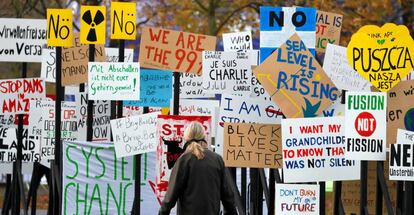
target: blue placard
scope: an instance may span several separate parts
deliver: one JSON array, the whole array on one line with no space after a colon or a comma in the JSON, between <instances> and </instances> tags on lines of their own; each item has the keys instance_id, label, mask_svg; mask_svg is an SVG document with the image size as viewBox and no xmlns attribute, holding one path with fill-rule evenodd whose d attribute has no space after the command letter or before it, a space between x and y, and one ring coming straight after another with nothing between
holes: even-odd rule
<instances>
[{"instance_id":1,"label":"blue placard","mask_svg":"<svg viewBox=\"0 0 414 215\"><path fill-rule=\"evenodd\" d=\"M139 101L124 101L124 106L131 106L154 107L170 107L170 100L172 97L172 72L168 71L158 70L142 69L141 67L140 74L140 96Z\"/></svg>"}]
</instances>

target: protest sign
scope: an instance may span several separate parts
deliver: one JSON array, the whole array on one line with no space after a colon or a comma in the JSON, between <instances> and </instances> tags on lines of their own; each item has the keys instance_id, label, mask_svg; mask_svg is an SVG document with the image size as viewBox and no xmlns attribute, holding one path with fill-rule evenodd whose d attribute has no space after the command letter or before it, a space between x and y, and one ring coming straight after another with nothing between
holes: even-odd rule
<instances>
[{"instance_id":1,"label":"protest sign","mask_svg":"<svg viewBox=\"0 0 414 215\"><path fill-rule=\"evenodd\" d=\"M134 106L125 106L124 104L123 109L123 117L127 117L139 115L143 114L143 111L144 107ZM168 112L165 114L161 111L165 108L153 108L149 107L148 109L149 109L148 113L157 112L161 112L161 114L165 115L167 115L169 112ZM168 110L169 111L169 108L167 108Z\"/></svg>"},{"instance_id":2,"label":"protest sign","mask_svg":"<svg viewBox=\"0 0 414 215\"><path fill-rule=\"evenodd\" d=\"M105 47L106 61L107 62L119 62L119 48L115 48ZM124 49L124 62L127 62L132 63L133 61L134 54L134 50L129 48L125 48L127 49Z\"/></svg>"},{"instance_id":3,"label":"protest sign","mask_svg":"<svg viewBox=\"0 0 414 215\"><path fill-rule=\"evenodd\" d=\"M410 181L414 181L414 163L413 159L414 155L414 132L401 129L398 129L397 136L397 144L390 144L389 163L389 179L391 180Z\"/></svg>"},{"instance_id":4,"label":"protest sign","mask_svg":"<svg viewBox=\"0 0 414 215\"><path fill-rule=\"evenodd\" d=\"M259 81L270 95L272 99L282 110L285 115L290 118L305 117L313 117L318 115L325 109L331 105L338 97L340 93L336 87L325 73L315 58L305 46L304 42L299 38L297 34L294 34L278 49L272 54L260 65L254 69L254 73Z\"/></svg>"},{"instance_id":5,"label":"protest sign","mask_svg":"<svg viewBox=\"0 0 414 215\"><path fill-rule=\"evenodd\" d=\"M250 96L252 89L251 83L252 73L250 64L252 55L245 51L241 50L236 52L203 51L202 60L203 74L202 72L203 82L203 88L206 93L213 94L237 94L246 96Z\"/></svg>"},{"instance_id":6,"label":"protest sign","mask_svg":"<svg viewBox=\"0 0 414 215\"><path fill-rule=\"evenodd\" d=\"M190 125L190 123L195 121L202 124L206 131L206 141L210 144L211 124L211 116L191 116L169 115L159 115L157 123L157 137L159 138L159 142L157 148L156 170L155 191L157 198L163 199L166 191L168 187L168 183L171 171L176 161L184 151L183 149L185 142L183 137L186 127Z\"/></svg>"},{"instance_id":7,"label":"protest sign","mask_svg":"<svg viewBox=\"0 0 414 215\"><path fill-rule=\"evenodd\" d=\"M106 40L106 6L90 6L82 5L81 8L80 34L80 42L83 44L105 44Z\"/></svg>"},{"instance_id":8,"label":"protest sign","mask_svg":"<svg viewBox=\"0 0 414 215\"><path fill-rule=\"evenodd\" d=\"M234 95L222 95L220 104L219 119L217 128L215 149L217 153L223 155L224 131L224 122L237 123L254 123L275 124L279 124L283 118L283 114L278 106L277 106L272 102L268 100L261 98L243 97Z\"/></svg>"},{"instance_id":9,"label":"protest sign","mask_svg":"<svg viewBox=\"0 0 414 215\"><path fill-rule=\"evenodd\" d=\"M42 19L24 19L4 18L0 18L0 29L2 29L0 36L0 61L11 62L42 62L42 47L46 45L46 20Z\"/></svg>"},{"instance_id":10,"label":"protest sign","mask_svg":"<svg viewBox=\"0 0 414 215\"><path fill-rule=\"evenodd\" d=\"M69 142L65 141L63 144L63 163L62 210L62 214L131 214L134 198L134 178L135 172L133 157L123 158L116 158L112 143Z\"/></svg>"},{"instance_id":11,"label":"protest sign","mask_svg":"<svg viewBox=\"0 0 414 215\"><path fill-rule=\"evenodd\" d=\"M326 48L328 44L334 44L338 45L340 40L343 17L341 14L337 14L318 10L316 16L316 51L322 53L324 53Z\"/></svg>"},{"instance_id":12,"label":"protest sign","mask_svg":"<svg viewBox=\"0 0 414 215\"><path fill-rule=\"evenodd\" d=\"M282 157L281 136L280 125L270 124L235 123L224 123L224 151L223 156L226 167L239 167L262 168L282 168Z\"/></svg>"},{"instance_id":13,"label":"protest sign","mask_svg":"<svg viewBox=\"0 0 414 215\"><path fill-rule=\"evenodd\" d=\"M0 127L7 127L5 128L12 127L16 127L17 129L16 124L17 120L16 119L16 115L14 114L0 114Z\"/></svg>"},{"instance_id":14,"label":"protest sign","mask_svg":"<svg viewBox=\"0 0 414 215\"><path fill-rule=\"evenodd\" d=\"M117 157L124 157L138 154L142 154L147 152L156 151L157 143L158 140L156 135L157 129L157 117L161 112L155 112L146 114L111 120L111 129L113 136L115 149Z\"/></svg>"},{"instance_id":15,"label":"protest sign","mask_svg":"<svg viewBox=\"0 0 414 215\"><path fill-rule=\"evenodd\" d=\"M0 94L1 92L0 101L1 109L0 114L21 114L29 112L30 102L28 102L32 99L38 99L45 98L45 93L46 89L45 87L45 83L42 79L34 78L28 78L24 79L6 79L0 80Z\"/></svg>"},{"instance_id":16,"label":"protest sign","mask_svg":"<svg viewBox=\"0 0 414 215\"><path fill-rule=\"evenodd\" d=\"M179 115L198 116L211 116L211 125L216 126L217 119L218 115L218 110L220 106L218 100L195 99L194 99L180 99L179 104ZM212 137L215 137L216 130L212 128L211 133ZM172 111L173 107L173 100L171 100L171 104L170 108Z\"/></svg>"},{"instance_id":17,"label":"protest sign","mask_svg":"<svg viewBox=\"0 0 414 215\"><path fill-rule=\"evenodd\" d=\"M42 51L41 71L41 73L40 77L46 82L48 82L55 83L56 75L56 50L53 48L43 48Z\"/></svg>"},{"instance_id":18,"label":"protest sign","mask_svg":"<svg viewBox=\"0 0 414 215\"><path fill-rule=\"evenodd\" d=\"M80 37L79 33L74 33L74 42L73 46L62 49L62 84L63 86L70 85L77 85L81 83L86 83L88 80L88 73L89 51L89 45L81 45L80 41ZM95 62L105 62L105 49L103 45L95 45Z\"/></svg>"},{"instance_id":19,"label":"protest sign","mask_svg":"<svg viewBox=\"0 0 414 215\"><path fill-rule=\"evenodd\" d=\"M136 23L135 25L137 19L136 15L137 11L136 2L111 2L110 27L110 32L111 30L110 37L111 39L115 39L136 40Z\"/></svg>"},{"instance_id":20,"label":"protest sign","mask_svg":"<svg viewBox=\"0 0 414 215\"><path fill-rule=\"evenodd\" d=\"M201 75L202 69L202 51L207 50L215 50L216 44L216 37L198 34L170 30L158 28L144 27L142 30L139 55L139 61L142 67L163 70L169 70L179 72L191 73Z\"/></svg>"},{"instance_id":21,"label":"protest sign","mask_svg":"<svg viewBox=\"0 0 414 215\"><path fill-rule=\"evenodd\" d=\"M353 69L358 72L361 76L367 80L375 87L382 92L386 92L400 82L402 78L406 77L413 68L414 60L409 53L414 53L414 42L407 27L403 25L396 25L392 23L387 23L381 27L373 25L366 25L359 29L352 37L347 48L347 53L348 61Z\"/></svg>"},{"instance_id":22,"label":"protest sign","mask_svg":"<svg viewBox=\"0 0 414 215\"><path fill-rule=\"evenodd\" d=\"M319 116L320 117L325 117L340 116L344 116L345 112L345 104L342 104L340 100L339 99L335 101L331 106L324 110L322 112Z\"/></svg>"},{"instance_id":23,"label":"protest sign","mask_svg":"<svg viewBox=\"0 0 414 215\"><path fill-rule=\"evenodd\" d=\"M315 55L316 33L316 8L294 7L280 7L260 6L260 62L264 62L273 52L276 49L283 45L293 34L297 33L309 50Z\"/></svg>"},{"instance_id":24,"label":"protest sign","mask_svg":"<svg viewBox=\"0 0 414 215\"><path fill-rule=\"evenodd\" d=\"M324 59L323 68L326 73L338 89L344 90L357 91L365 91L369 92L371 85L368 81L361 77L356 71L352 69L348 62L346 54L346 48L344 47L332 44L327 44L326 50Z\"/></svg>"},{"instance_id":25,"label":"protest sign","mask_svg":"<svg viewBox=\"0 0 414 215\"><path fill-rule=\"evenodd\" d=\"M73 42L73 28L72 19L73 13L72 9L47 9L47 25L46 32L47 44L48 46L63 47L68 47L72 46Z\"/></svg>"},{"instance_id":26,"label":"protest sign","mask_svg":"<svg viewBox=\"0 0 414 215\"><path fill-rule=\"evenodd\" d=\"M88 90L89 100L136 100L136 98L140 96L140 72L139 63L126 63L122 62L118 63L107 62L103 63L89 62L88 65Z\"/></svg>"},{"instance_id":27,"label":"protest sign","mask_svg":"<svg viewBox=\"0 0 414 215\"><path fill-rule=\"evenodd\" d=\"M172 96L172 72L157 70L141 69L140 74L140 95L133 98L136 101L128 101L124 102L124 106L140 106L145 107L143 106L152 107L168 107Z\"/></svg>"},{"instance_id":28,"label":"protest sign","mask_svg":"<svg viewBox=\"0 0 414 215\"><path fill-rule=\"evenodd\" d=\"M284 182L305 182L328 181L355 180L360 179L360 162L346 159L344 154L345 150L344 121L344 117L328 117L324 118L310 118L282 119L282 138Z\"/></svg>"},{"instance_id":29,"label":"protest sign","mask_svg":"<svg viewBox=\"0 0 414 215\"><path fill-rule=\"evenodd\" d=\"M253 50L252 39L253 41L251 31L247 31L245 32L228 33L224 33L222 34L223 40L223 46L225 53L226 51L237 50Z\"/></svg>"},{"instance_id":30,"label":"protest sign","mask_svg":"<svg viewBox=\"0 0 414 215\"><path fill-rule=\"evenodd\" d=\"M414 79L409 81L403 81L398 84L387 93L387 115L386 113L387 127L386 131L387 137L387 144L391 144L396 143L397 129L403 129L411 131L414 131L414 121L411 119L414 119L414 107L412 102L414 99Z\"/></svg>"},{"instance_id":31,"label":"protest sign","mask_svg":"<svg viewBox=\"0 0 414 215\"><path fill-rule=\"evenodd\" d=\"M386 160L386 107L387 101L385 93L371 92L350 92L352 91L346 93L345 114L346 157L349 159L362 160Z\"/></svg>"},{"instance_id":32,"label":"protest sign","mask_svg":"<svg viewBox=\"0 0 414 215\"><path fill-rule=\"evenodd\" d=\"M0 162L15 162L17 159L17 151L18 145L17 141L16 129L12 128L0 127ZM22 161L25 162L40 162L40 153L39 155L40 147L39 138L34 136L28 136L28 129L23 129Z\"/></svg>"},{"instance_id":33,"label":"protest sign","mask_svg":"<svg viewBox=\"0 0 414 215\"><path fill-rule=\"evenodd\" d=\"M214 97L214 94L210 94L212 95L207 94L203 88L203 77L195 74L187 73L180 73L180 89L179 87L180 93L180 98L205 98Z\"/></svg>"},{"instance_id":34,"label":"protest sign","mask_svg":"<svg viewBox=\"0 0 414 215\"><path fill-rule=\"evenodd\" d=\"M275 214L292 215L306 214L307 215L319 215L320 209L320 194L320 190L319 185L313 185L291 184L276 184L275 191L276 196L275 199Z\"/></svg>"},{"instance_id":35,"label":"protest sign","mask_svg":"<svg viewBox=\"0 0 414 215\"><path fill-rule=\"evenodd\" d=\"M93 119L92 130L93 128L92 137L92 141L110 141L110 118L111 108L109 100L98 100L94 101L93 110ZM77 140L86 141L87 137L87 129L86 125L87 115L87 105L88 97L87 92L78 93L75 94L76 112L79 113L78 122L79 120L78 127L78 133Z\"/></svg>"}]
</instances>

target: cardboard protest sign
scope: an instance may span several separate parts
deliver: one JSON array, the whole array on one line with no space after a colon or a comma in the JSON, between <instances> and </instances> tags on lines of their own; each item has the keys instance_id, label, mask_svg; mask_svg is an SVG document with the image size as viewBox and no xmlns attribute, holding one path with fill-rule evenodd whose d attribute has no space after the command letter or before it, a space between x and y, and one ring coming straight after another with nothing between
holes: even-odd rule
<instances>
[{"instance_id":1,"label":"cardboard protest sign","mask_svg":"<svg viewBox=\"0 0 414 215\"><path fill-rule=\"evenodd\" d=\"M93 122L92 126L93 132L92 141L110 141L110 118L111 108L109 100L98 100L94 101L93 112ZM79 113L78 122L79 120L78 127L78 133L77 140L83 141L87 141L87 130L86 126L87 114L87 105L88 97L87 92L78 93L75 94L76 112Z\"/></svg>"},{"instance_id":2,"label":"cardboard protest sign","mask_svg":"<svg viewBox=\"0 0 414 215\"><path fill-rule=\"evenodd\" d=\"M159 138L159 142L157 148L156 170L155 191L157 198L163 199L168 187L168 183L171 171L176 161L181 155L184 151L183 149L185 142L183 138L184 132L186 128L190 123L195 121L201 123L204 127L206 131L206 141L210 143L211 125L211 116L191 116L169 115L159 115L157 123L157 137Z\"/></svg>"},{"instance_id":3,"label":"cardboard protest sign","mask_svg":"<svg viewBox=\"0 0 414 215\"><path fill-rule=\"evenodd\" d=\"M89 100L136 100L136 98L140 96L140 72L139 63L114 63L104 62L106 63L88 62L88 90Z\"/></svg>"},{"instance_id":4,"label":"cardboard protest sign","mask_svg":"<svg viewBox=\"0 0 414 215\"><path fill-rule=\"evenodd\" d=\"M135 2L111 2L110 27L111 32L110 37L111 39L115 39L136 40L136 22L137 16L136 18L137 8Z\"/></svg>"},{"instance_id":5,"label":"cardboard protest sign","mask_svg":"<svg viewBox=\"0 0 414 215\"><path fill-rule=\"evenodd\" d=\"M339 99L335 101L331 106L324 110L322 112L319 116L320 117L325 117L340 116L344 116L345 112L345 104L342 104L340 100Z\"/></svg>"},{"instance_id":6,"label":"cardboard protest sign","mask_svg":"<svg viewBox=\"0 0 414 215\"><path fill-rule=\"evenodd\" d=\"M117 157L123 157L146 153L147 152L156 151L158 141L157 136L157 127L156 123L157 121L157 117L161 112L155 112L146 114L111 120L111 129L113 136L115 149Z\"/></svg>"},{"instance_id":7,"label":"cardboard protest sign","mask_svg":"<svg viewBox=\"0 0 414 215\"><path fill-rule=\"evenodd\" d=\"M327 181L356 180L360 178L360 161L346 159L344 154L345 150L344 121L344 117L327 117L325 118L310 118L282 119L282 138L284 182L306 182Z\"/></svg>"},{"instance_id":8,"label":"cardboard protest sign","mask_svg":"<svg viewBox=\"0 0 414 215\"><path fill-rule=\"evenodd\" d=\"M139 61L142 67L163 70L169 70L179 72L191 73L201 75L202 69L202 51L207 50L215 50L216 44L216 37L198 34L170 30L158 28L144 27L142 30L139 55Z\"/></svg>"},{"instance_id":9,"label":"cardboard protest sign","mask_svg":"<svg viewBox=\"0 0 414 215\"><path fill-rule=\"evenodd\" d=\"M216 126L218 115L218 110L220 106L218 100L195 99L194 99L180 99L179 104L179 115L198 116L211 116L211 125ZM211 133L212 137L215 137L216 130L212 128ZM171 100L170 110L173 110L173 100Z\"/></svg>"},{"instance_id":10,"label":"cardboard protest sign","mask_svg":"<svg viewBox=\"0 0 414 215\"><path fill-rule=\"evenodd\" d=\"M134 178L135 172L133 157L123 158L117 158L111 143L70 142L63 142L63 159L62 214L130 214L132 210L134 198Z\"/></svg>"},{"instance_id":11,"label":"cardboard protest sign","mask_svg":"<svg viewBox=\"0 0 414 215\"><path fill-rule=\"evenodd\" d=\"M34 78L27 78L25 79L6 79L0 80L0 94L1 92L0 101L0 107L1 109L0 114L20 114L29 112L30 102L31 99L38 99L45 98L45 93L46 89L45 87L45 83L42 79Z\"/></svg>"},{"instance_id":12,"label":"cardboard protest sign","mask_svg":"<svg viewBox=\"0 0 414 215\"><path fill-rule=\"evenodd\" d=\"M386 160L386 109L387 99L385 93L371 92L350 92L352 91L346 93L345 112L346 157L350 159L361 160Z\"/></svg>"},{"instance_id":13,"label":"cardboard protest sign","mask_svg":"<svg viewBox=\"0 0 414 215\"><path fill-rule=\"evenodd\" d=\"M357 91L365 91L369 92L371 85L367 80L363 78L349 65L348 60L346 54L346 47L344 47L332 44L327 44L326 50L324 59L323 68L326 73L338 89L344 90Z\"/></svg>"},{"instance_id":14,"label":"cardboard protest sign","mask_svg":"<svg viewBox=\"0 0 414 215\"><path fill-rule=\"evenodd\" d=\"M307 215L320 215L320 190L319 185L313 185L291 184L276 184L275 191L276 196L275 199L275 214L292 215L306 214Z\"/></svg>"},{"instance_id":15,"label":"cardboard protest sign","mask_svg":"<svg viewBox=\"0 0 414 215\"><path fill-rule=\"evenodd\" d=\"M281 168L283 164L282 157L281 134L280 125L270 124L233 123L224 123L224 151L223 156L226 167L239 167L262 168Z\"/></svg>"},{"instance_id":16,"label":"cardboard protest sign","mask_svg":"<svg viewBox=\"0 0 414 215\"><path fill-rule=\"evenodd\" d=\"M392 23L387 23L381 27L373 25L366 25L359 29L357 33L353 34L350 42L347 48L347 53L348 61L353 69L358 72L361 76L367 80L375 87L382 92L387 92L409 74L413 67L414 61L410 53L414 53L414 42L407 27L403 25L396 25Z\"/></svg>"},{"instance_id":17,"label":"cardboard protest sign","mask_svg":"<svg viewBox=\"0 0 414 215\"><path fill-rule=\"evenodd\" d=\"M179 87L180 93L180 98L207 98L214 97L213 93L212 95L207 94L203 88L203 77L195 74L187 73L181 73L180 76L180 89Z\"/></svg>"},{"instance_id":18,"label":"cardboard protest sign","mask_svg":"<svg viewBox=\"0 0 414 215\"><path fill-rule=\"evenodd\" d=\"M226 94L221 96L218 126L217 127L215 150L217 153L223 155L224 131L224 122L237 123L252 123L275 124L279 124L283 118L283 114L278 106L277 106L271 101L260 98L245 97L233 95Z\"/></svg>"},{"instance_id":19,"label":"cardboard protest sign","mask_svg":"<svg viewBox=\"0 0 414 215\"><path fill-rule=\"evenodd\" d=\"M406 129L404 130L414 131L414 121L411 119L414 119L414 107L413 103L414 97L414 91L412 90L414 87L414 79L409 81L404 81L400 82L397 86L391 89L387 94L387 115L386 113L387 127L386 131L387 137L387 144L391 144L396 143L397 129Z\"/></svg>"},{"instance_id":20,"label":"cardboard protest sign","mask_svg":"<svg viewBox=\"0 0 414 215\"><path fill-rule=\"evenodd\" d=\"M389 179L391 180L410 181L414 181L414 164L413 160L414 154L414 132L398 129L397 136L397 144L390 144L389 163Z\"/></svg>"},{"instance_id":21,"label":"cardboard protest sign","mask_svg":"<svg viewBox=\"0 0 414 215\"><path fill-rule=\"evenodd\" d=\"M213 94L238 94L246 96L250 96L252 90L251 81L252 74L251 69L251 64L250 64L252 55L244 51L231 52L209 51L203 51L202 60L202 65L203 71L202 75L203 79L203 88L206 93Z\"/></svg>"},{"instance_id":22,"label":"cardboard protest sign","mask_svg":"<svg viewBox=\"0 0 414 215\"><path fill-rule=\"evenodd\" d=\"M62 67L61 69L62 73L62 86L73 85L77 85L81 83L86 83L88 80L88 73L89 51L89 45L81 45L80 41L80 37L79 33L74 33L74 42L73 46L62 49ZM95 45L95 62L105 62L105 49L103 45Z\"/></svg>"},{"instance_id":23,"label":"cardboard protest sign","mask_svg":"<svg viewBox=\"0 0 414 215\"><path fill-rule=\"evenodd\" d=\"M107 62L119 62L119 50L120 49L116 48L105 47L106 61ZM129 63L133 62L134 54L134 50L129 48L126 48L124 51L124 62L129 62Z\"/></svg>"},{"instance_id":24,"label":"cardboard protest sign","mask_svg":"<svg viewBox=\"0 0 414 215\"><path fill-rule=\"evenodd\" d=\"M316 8L294 7L280 7L260 6L260 62L264 62L273 52L276 49L282 46L293 34L297 33L311 53L315 54L316 34Z\"/></svg>"},{"instance_id":25,"label":"cardboard protest sign","mask_svg":"<svg viewBox=\"0 0 414 215\"><path fill-rule=\"evenodd\" d=\"M223 40L223 45L224 51L239 50L253 50L252 39L253 41L251 31L247 31L245 32L225 33L222 34Z\"/></svg>"},{"instance_id":26,"label":"cardboard protest sign","mask_svg":"<svg viewBox=\"0 0 414 215\"><path fill-rule=\"evenodd\" d=\"M80 40L82 44L105 44L106 40L106 6L86 6L82 5L81 8L80 34Z\"/></svg>"},{"instance_id":27,"label":"cardboard protest sign","mask_svg":"<svg viewBox=\"0 0 414 215\"><path fill-rule=\"evenodd\" d=\"M260 65L253 70L256 77L270 95L272 99L282 110L285 115L290 118L307 117L313 117L319 114L333 103L338 97L340 93L337 88L325 73L315 58L310 52L296 33L272 54Z\"/></svg>"},{"instance_id":28,"label":"cardboard protest sign","mask_svg":"<svg viewBox=\"0 0 414 215\"><path fill-rule=\"evenodd\" d=\"M53 48L47 49L49 48L43 48L42 51L41 71L41 73L40 77L44 79L45 82L48 82L55 83L56 75L56 50Z\"/></svg>"},{"instance_id":29,"label":"cardboard protest sign","mask_svg":"<svg viewBox=\"0 0 414 215\"><path fill-rule=\"evenodd\" d=\"M42 47L46 45L46 20L42 19L24 19L4 18L0 18L0 29L2 29L0 36L0 61L11 62L42 62Z\"/></svg>"},{"instance_id":30,"label":"cardboard protest sign","mask_svg":"<svg viewBox=\"0 0 414 215\"><path fill-rule=\"evenodd\" d=\"M68 47L72 46L73 42L73 28L72 19L73 13L72 9L47 9L47 25L46 32L47 44L48 46L63 47Z\"/></svg>"},{"instance_id":31,"label":"cardboard protest sign","mask_svg":"<svg viewBox=\"0 0 414 215\"><path fill-rule=\"evenodd\" d=\"M128 101L124 102L124 105L129 106L165 107L169 107L170 101L172 97L172 72L157 70L141 69L140 74L140 95L133 98L136 101Z\"/></svg>"},{"instance_id":32,"label":"cardboard protest sign","mask_svg":"<svg viewBox=\"0 0 414 215\"><path fill-rule=\"evenodd\" d=\"M316 16L316 51L322 53L324 53L326 48L328 44L334 44L338 45L340 41L342 23L343 19L343 15L339 14L328 12L318 10Z\"/></svg>"}]
</instances>

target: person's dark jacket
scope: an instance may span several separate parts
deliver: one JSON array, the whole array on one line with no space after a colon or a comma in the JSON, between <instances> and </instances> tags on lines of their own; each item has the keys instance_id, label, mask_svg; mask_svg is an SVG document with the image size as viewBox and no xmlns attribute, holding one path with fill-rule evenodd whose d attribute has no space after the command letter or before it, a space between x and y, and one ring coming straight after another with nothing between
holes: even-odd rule
<instances>
[{"instance_id":1,"label":"person's dark jacket","mask_svg":"<svg viewBox=\"0 0 414 215\"><path fill-rule=\"evenodd\" d=\"M190 152L184 153L177 161L172 170L167 191L158 215L168 215L178 200L177 215L218 215L220 212L220 200L224 208L224 215L237 215L236 209L234 205L234 196L226 177L223 159L217 154L209 150L204 150L204 158L199 160Z\"/></svg>"}]
</instances>

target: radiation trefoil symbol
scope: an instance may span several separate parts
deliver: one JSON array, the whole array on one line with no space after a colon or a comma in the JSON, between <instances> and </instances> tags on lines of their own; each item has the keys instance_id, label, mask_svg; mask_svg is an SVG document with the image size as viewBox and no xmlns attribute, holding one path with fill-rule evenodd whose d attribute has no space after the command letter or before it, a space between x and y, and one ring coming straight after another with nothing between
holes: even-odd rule
<instances>
[{"instance_id":1,"label":"radiation trefoil symbol","mask_svg":"<svg viewBox=\"0 0 414 215\"><path fill-rule=\"evenodd\" d=\"M92 15L90 10L89 10L85 12L82 17L82 20L90 26L90 29L87 36L86 40L90 42L95 42L97 41L97 37L95 27L102 23L104 20L105 19L103 14L99 9L96 13L95 16L92 21Z\"/></svg>"}]
</instances>

